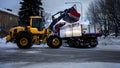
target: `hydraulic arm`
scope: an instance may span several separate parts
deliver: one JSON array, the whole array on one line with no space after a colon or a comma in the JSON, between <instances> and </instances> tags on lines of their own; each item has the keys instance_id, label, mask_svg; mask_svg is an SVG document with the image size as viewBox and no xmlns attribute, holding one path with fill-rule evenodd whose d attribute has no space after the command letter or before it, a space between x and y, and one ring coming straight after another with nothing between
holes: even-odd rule
<instances>
[{"instance_id":1,"label":"hydraulic arm","mask_svg":"<svg viewBox=\"0 0 120 68\"><path fill-rule=\"evenodd\" d=\"M52 31L53 30L53 26L59 21L62 19L67 22L69 23L73 23L79 20L80 16L80 12L79 14L76 9L75 10L74 6L68 9L63 10L65 11L61 11L53 15L52 16L52 22L49 27ZM56 14L57 15L59 14L61 15L57 17L59 18L55 18Z\"/></svg>"},{"instance_id":2,"label":"hydraulic arm","mask_svg":"<svg viewBox=\"0 0 120 68\"><path fill-rule=\"evenodd\" d=\"M53 26L65 16L65 12L61 11L57 13L52 16L52 22L49 27L52 31L53 30ZM53 17L56 15L59 14L61 15L57 18Z\"/></svg>"}]
</instances>

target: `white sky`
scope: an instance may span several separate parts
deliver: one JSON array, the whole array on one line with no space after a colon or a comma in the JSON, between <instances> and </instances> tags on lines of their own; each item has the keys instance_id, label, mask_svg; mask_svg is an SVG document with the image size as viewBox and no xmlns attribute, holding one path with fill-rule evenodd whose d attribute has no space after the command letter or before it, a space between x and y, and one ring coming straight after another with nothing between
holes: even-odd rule
<instances>
[{"instance_id":1,"label":"white sky","mask_svg":"<svg viewBox=\"0 0 120 68\"><path fill-rule=\"evenodd\" d=\"M80 2L82 3L78 3L76 4L77 6L78 11L81 12L81 4L82 6L82 14L85 14L87 8L90 2L94 0L43 0L43 7L45 7L45 11L49 12L50 13L55 13L59 11L63 10L67 8L69 8L74 5L75 3L67 4L64 3L66 2ZM46 5L46 3L47 3L47 4Z\"/></svg>"},{"instance_id":2,"label":"white sky","mask_svg":"<svg viewBox=\"0 0 120 68\"><path fill-rule=\"evenodd\" d=\"M81 4L82 4L82 9L83 15L85 13L86 9L87 8L89 3L91 3L89 2L93 0L42 0L43 4L43 8L44 8L46 12L51 13L53 14L57 12L65 9L70 7L75 3L71 4L65 4L65 2L76 2L80 2L82 3L80 4L78 3L77 4L78 11L82 12L81 11ZM0 8L9 8L13 10L13 12L17 13L20 7L20 6L19 2L22 0L0 0Z\"/></svg>"},{"instance_id":3,"label":"white sky","mask_svg":"<svg viewBox=\"0 0 120 68\"><path fill-rule=\"evenodd\" d=\"M20 0L0 0L0 8L9 8L13 10L13 12L17 13L19 9L20 3L19 5Z\"/></svg>"}]
</instances>

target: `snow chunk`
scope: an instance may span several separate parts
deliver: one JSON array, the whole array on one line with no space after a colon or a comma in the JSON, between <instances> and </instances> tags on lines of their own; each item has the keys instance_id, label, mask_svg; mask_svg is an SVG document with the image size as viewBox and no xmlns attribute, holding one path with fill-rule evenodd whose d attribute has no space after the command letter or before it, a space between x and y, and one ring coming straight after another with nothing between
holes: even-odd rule
<instances>
[{"instance_id":1,"label":"snow chunk","mask_svg":"<svg viewBox=\"0 0 120 68\"><path fill-rule=\"evenodd\" d=\"M10 47L14 48L12 47L17 47L16 44L10 42L6 43L6 37L2 38L0 38L0 48L12 48Z\"/></svg>"}]
</instances>

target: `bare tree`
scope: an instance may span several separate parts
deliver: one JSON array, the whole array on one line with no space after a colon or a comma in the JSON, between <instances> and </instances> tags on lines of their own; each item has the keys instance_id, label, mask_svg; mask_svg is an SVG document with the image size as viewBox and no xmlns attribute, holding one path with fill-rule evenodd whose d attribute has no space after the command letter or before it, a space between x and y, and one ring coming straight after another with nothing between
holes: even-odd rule
<instances>
[{"instance_id":1,"label":"bare tree","mask_svg":"<svg viewBox=\"0 0 120 68\"><path fill-rule=\"evenodd\" d=\"M95 24L99 24L101 27L102 29L103 25L106 25L103 23L106 23L106 17L105 12L107 12L103 9L105 9L105 1L103 0L99 0L92 2L89 7L88 9L87 16L89 17L87 17L95 26ZM106 32L104 32L105 34L106 36Z\"/></svg>"},{"instance_id":2,"label":"bare tree","mask_svg":"<svg viewBox=\"0 0 120 68\"><path fill-rule=\"evenodd\" d=\"M108 18L112 23L114 25L115 29L115 35L117 38L119 31L119 21L120 21L119 17L120 9L119 11L120 7L119 9L120 3L120 1L118 0L110 0L108 1L106 0L107 9L108 13L107 11Z\"/></svg>"},{"instance_id":3,"label":"bare tree","mask_svg":"<svg viewBox=\"0 0 120 68\"><path fill-rule=\"evenodd\" d=\"M116 34L117 37L120 27L119 29L120 25L120 6L119 8L120 4L120 0L97 0L96 2L96 0L90 3L92 4L88 5L90 6L88 9L87 15L89 19L90 20L94 23L98 23L102 26L100 27L104 26L104 35L107 36L109 32L109 27L110 29L109 25L110 26L116 27L113 29L116 31L114 31Z\"/></svg>"}]
</instances>

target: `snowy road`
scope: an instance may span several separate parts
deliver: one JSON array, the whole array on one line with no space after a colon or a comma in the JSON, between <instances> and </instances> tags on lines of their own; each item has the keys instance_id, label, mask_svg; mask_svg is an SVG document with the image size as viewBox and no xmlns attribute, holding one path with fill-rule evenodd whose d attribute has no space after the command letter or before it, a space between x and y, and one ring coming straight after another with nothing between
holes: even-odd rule
<instances>
[{"instance_id":1,"label":"snowy road","mask_svg":"<svg viewBox=\"0 0 120 68\"><path fill-rule=\"evenodd\" d=\"M25 50L22 50L17 48L13 48L1 49L0 52L0 62L4 62L2 63L7 62L37 62L41 63L46 62L46 63L48 62L52 63L50 62L109 62L120 63L120 51L107 51L103 50L91 49L82 49L70 48L66 47L58 49L51 49L47 47L33 47L33 48Z\"/></svg>"},{"instance_id":2,"label":"snowy road","mask_svg":"<svg viewBox=\"0 0 120 68\"><path fill-rule=\"evenodd\" d=\"M0 68L74 68L72 67L77 68L120 68L120 48L119 44L113 45L106 45L107 41L105 44L105 46L103 43L99 45L95 48L85 48L87 49L80 48L76 48L62 47L59 49L50 49L49 47L41 45L37 46L37 45L34 46L30 49L25 50L23 49L18 49L16 45L16 44L11 43L7 43L7 44L3 41L4 39L1 40L0 45Z\"/></svg>"},{"instance_id":3,"label":"snowy road","mask_svg":"<svg viewBox=\"0 0 120 68\"><path fill-rule=\"evenodd\" d=\"M90 65L92 67L95 68L99 66L101 66L98 68L119 68L120 66L120 53L119 55L120 51L120 50L111 50L110 52L110 49L106 50L103 50L103 49L99 47L95 48L81 49L72 48L66 47L62 47L59 49L51 49L47 47L41 47L35 46L30 49L24 50L18 49L17 47L5 48L0 48L0 68L34 68L32 67L39 68L61 68L62 65L62 68L67 68L67 67L71 68L75 67L76 68L89 68Z\"/></svg>"}]
</instances>

